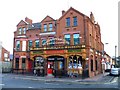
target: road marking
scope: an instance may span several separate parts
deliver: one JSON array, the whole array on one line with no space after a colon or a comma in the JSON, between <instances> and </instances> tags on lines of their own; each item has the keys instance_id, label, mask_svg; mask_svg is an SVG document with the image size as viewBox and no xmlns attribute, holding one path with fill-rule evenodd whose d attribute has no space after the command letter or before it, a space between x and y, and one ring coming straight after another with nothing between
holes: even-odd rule
<instances>
[{"instance_id":1,"label":"road marking","mask_svg":"<svg viewBox=\"0 0 120 90\"><path fill-rule=\"evenodd\" d=\"M112 81L111 83L114 83L118 81L118 77L115 77Z\"/></svg>"},{"instance_id":2,"label":"road marking","mask_svg":"<svg viewBox=\"0 0 120 90\"><path fill-rule=\"evenodd\" d=\"M27 87L30 88L34 88L32 87Z\"/></svg>"},{"instance_id":3,"label":"road marking","mask_svg":"<svg viewBox=\"0 0 120 90\"><path fill-rule=\"evenodd\" d=\"M47 84L59 85L60 84L50 83L44 83Z\"/></svg>"},{"instance_id":4,"label":"road marking","mask_svg":"<svg viewBox=\"0 0 120 90\"><path fill-rule=\"evenodd\" d=\"M6 84L0 84L0 86L4 86Z\"/></svg>"}]
</instances>

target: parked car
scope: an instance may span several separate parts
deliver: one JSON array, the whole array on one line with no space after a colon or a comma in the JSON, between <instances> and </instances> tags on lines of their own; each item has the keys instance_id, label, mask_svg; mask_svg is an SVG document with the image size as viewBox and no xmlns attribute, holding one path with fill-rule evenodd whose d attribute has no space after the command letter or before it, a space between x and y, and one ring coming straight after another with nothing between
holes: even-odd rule
<instances>
[{"instance_id":1,"label":"parked car","mask_svg":"<svg viewBox=\"0 0 120 90\"><path fill-rule=\"evenodd\" d=\"M120 76L120 68L111 68L110 73L110 75L119 76Z\"/></svg>"}]
</instances>

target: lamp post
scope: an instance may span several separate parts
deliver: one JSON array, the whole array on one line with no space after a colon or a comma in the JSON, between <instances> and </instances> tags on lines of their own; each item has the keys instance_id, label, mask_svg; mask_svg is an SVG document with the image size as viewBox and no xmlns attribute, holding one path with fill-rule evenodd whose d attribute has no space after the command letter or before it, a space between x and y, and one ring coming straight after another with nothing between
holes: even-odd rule
<instances>
[{"instance_id":1,"label":"lamp post","mask_svg":"<svg viewBox=\"0 0 120 90\"><path fill-rule=\"evenodd\" d=\"M116 50L117 46L115 44L115 67L116 65Z\"/></svg>"}]
</instances>

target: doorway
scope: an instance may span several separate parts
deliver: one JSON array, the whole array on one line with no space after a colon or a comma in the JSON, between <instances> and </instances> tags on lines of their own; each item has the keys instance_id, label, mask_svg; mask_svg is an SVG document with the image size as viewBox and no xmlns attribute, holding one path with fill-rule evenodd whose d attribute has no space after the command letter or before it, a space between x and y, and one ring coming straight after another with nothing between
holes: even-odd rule
<instances>
[{"instance_id":1,"label":"doorway","mask_svg":"<svg viewBox=\"0 0 120 90\"><path fill-rule=\"evenodd\" d=\"M56 76L54 77L59 76L60 76L64 75L65 69L65 58L61 56L49 56L47 59L47 74L50 74Z\"/></svg>"}]
</instances>

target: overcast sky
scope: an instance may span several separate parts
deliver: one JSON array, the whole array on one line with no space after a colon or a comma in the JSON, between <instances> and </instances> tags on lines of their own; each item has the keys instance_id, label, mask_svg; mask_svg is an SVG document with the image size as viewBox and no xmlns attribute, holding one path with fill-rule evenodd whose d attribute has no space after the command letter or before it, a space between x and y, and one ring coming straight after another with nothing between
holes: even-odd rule
<instances>
[{"instance_id":1,"label":"overcast sky","mask_svg":"<svg viewBox=\"0 0 120 90\"><path fill-rule=\"evenodd\" d=\"M16 30L16 26L20 21L25 19L25 17L27 17L33 20L33 22L41 22L41 20L45 18L48 15L55 19L57 19L62 15L61 11L63 10L67 11L70 7L72 7L76 9L82 13L88 16L90 15L90 12L93 12L95 19L95 21L99 23L101 30L102 42L105 43L110 43L107 45L105 45L105 49L110 56L114 56L115 54L115 45L118 45L118 1L120 0L1 0L0 3L0 32L1 30L0 37L0 41L2 41L2 46L9 50L12 55L13 51L13 40L14 34L12 33Z\"/></svg>"}]
</instances>

